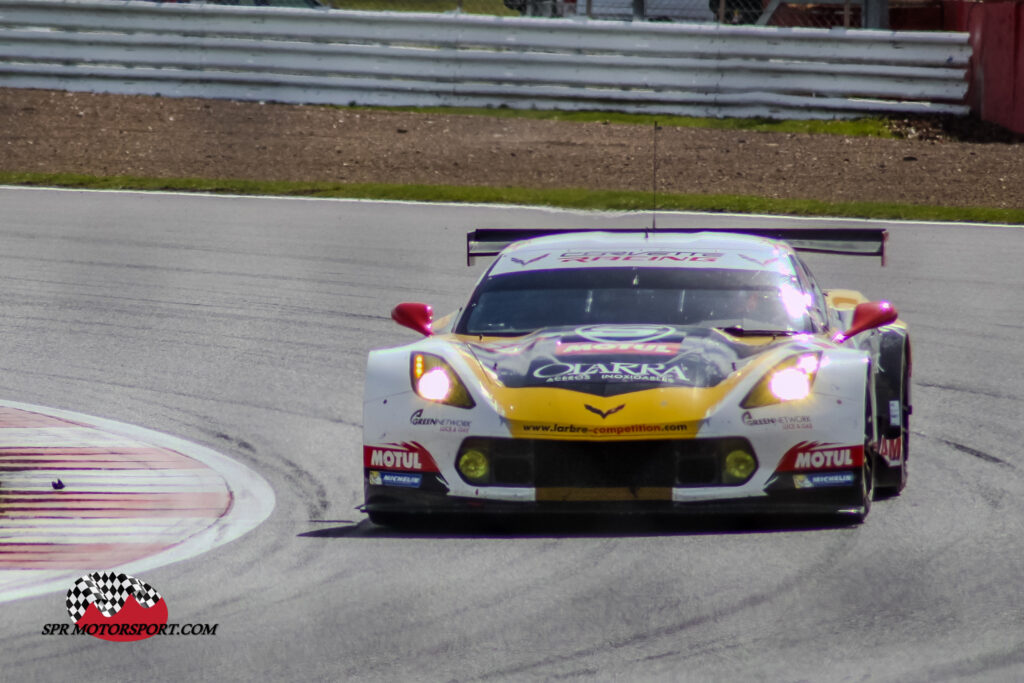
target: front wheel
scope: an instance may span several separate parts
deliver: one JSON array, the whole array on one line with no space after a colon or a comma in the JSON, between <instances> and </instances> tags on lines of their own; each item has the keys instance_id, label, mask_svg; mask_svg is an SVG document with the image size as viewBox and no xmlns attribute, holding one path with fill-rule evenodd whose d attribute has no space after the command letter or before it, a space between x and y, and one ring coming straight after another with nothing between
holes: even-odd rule
<instances>
[{"instance_id":1,"label":"front wheel","mask_svg":"<svg viewBox=\"0 0 1024 683\"><path fill-rule=\"evenodd\" d=\"M873 456L866 446L859 478L860 493L859 510L853 514L855 521L859 523L864 522L870 511L875 489L874 475Z\"/></svg>"},{"instance_id":2,"label":"front wheel","mask_svg":"<svg viewBox=\"0 0 1024 683\"><path fill-rule=\"evenodd\" d=\"M865 397L864 443L862 464L859 474L859 500L853 516L856 523L862 523L867 517L870 511L875 489L875 464L873 448L875 437L874 414L872 407L870 391L870 382L867 383L868 390Z\"/></svg>"},{"instance_id":3,"label":"front wheel","mask_svg":"<svg viewBox=\"0 0 1024 683\"><path fill-rule=\"evenodd\" d=\"M879 444L879 456L882 462L879 463L878 484L879 494L888 497L897 496L903 491L907 483L908 471L909 437L909 422L911 410L910 389L910 369L908 349L905 345L900 354L900 365L898 373L898 384L895 386L883 384L879 392L879 405L884 414L882 427L890 433L882 435Z\"/></svg>"}]
</instances>

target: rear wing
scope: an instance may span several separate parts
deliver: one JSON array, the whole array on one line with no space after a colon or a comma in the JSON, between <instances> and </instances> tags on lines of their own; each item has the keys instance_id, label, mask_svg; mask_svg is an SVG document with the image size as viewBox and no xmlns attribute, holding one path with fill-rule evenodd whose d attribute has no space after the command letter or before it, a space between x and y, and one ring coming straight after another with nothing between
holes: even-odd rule
<instances>
[{"instance_id":1,"label":"rear wing","mask_svg":"<svg viewBox=\"0 0 1024 683\"><path fill-rule=\"evenodd\" d=\"M797 251L858 256L878 256L885 266L885 247L888 236L887 230L880 228L751 228L727 229L705 228L660 228L656 230L645 229L607 230L600 231L614 233L689 234L703 232L713 232L748 235L785 241ZM496 256L500 251L513 242L550 235L599 231L592 229L568 228L483 228L467 233L467 265L471 265L476 258Z\"/></svg>"}]
</instances>

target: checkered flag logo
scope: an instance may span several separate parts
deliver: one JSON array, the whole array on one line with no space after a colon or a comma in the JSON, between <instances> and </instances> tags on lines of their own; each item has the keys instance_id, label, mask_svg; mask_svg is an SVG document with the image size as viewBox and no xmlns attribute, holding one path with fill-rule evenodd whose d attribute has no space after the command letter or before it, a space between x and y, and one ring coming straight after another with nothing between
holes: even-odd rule
<instances>
[{"instance_id":1,"label":"checkered flag logo","mask_svg":"<svg viewBox=\"0 0 1024 683\"><path fill-rule=\"evenodd\" d=\"M77 624L84 616L89 605L93 603L104 617L109 618L118 613L125 604L129 596L134 596L139 605L145 608L154 607L161 599L160 594L148 584L127 574L102 573L98 572L80 577L68 592L66 605L73 622Z\"/></svg>"}]
</instances>

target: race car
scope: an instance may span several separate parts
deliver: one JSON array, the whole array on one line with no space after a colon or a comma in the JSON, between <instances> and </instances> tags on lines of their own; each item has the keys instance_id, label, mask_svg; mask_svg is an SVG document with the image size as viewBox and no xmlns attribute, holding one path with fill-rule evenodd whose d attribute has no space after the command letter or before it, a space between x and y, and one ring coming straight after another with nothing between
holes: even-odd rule
<instances>
[{"instance_id":1,"label":"race car","mask_svg":"<svg viewBox=\"0 0 1024 683\"><path fill-rule=\"evenodd\" d=\"M883 257L887 235L883 229L824 229L583 231L528 229L480 229L467 235L467 258L495 257L462 309L436 322L427 303L401 303L391 317L425 338L404 346L370 351L366 375L363 424L364 510L375 524L396 524L450 514L487 515L581 513L773 513L824 514L859 523L867 516L875 494L897 495L906 485L910 402L911 349L907 329L890 302L870 302L857 291L820 289L799 251Z\"/></svg>"}]
</instances>

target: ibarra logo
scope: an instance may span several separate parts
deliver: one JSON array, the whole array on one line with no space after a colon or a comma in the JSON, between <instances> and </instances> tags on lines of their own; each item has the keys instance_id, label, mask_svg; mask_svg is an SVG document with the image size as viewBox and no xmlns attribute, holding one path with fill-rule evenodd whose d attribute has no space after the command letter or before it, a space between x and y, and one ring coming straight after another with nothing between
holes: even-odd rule
<instances>
[{"instance_id":1,"label":"ibarra logo","mask_svg":"<svg viewBox=\"0 0 1024 683\"><path fill-rule=\"evenodd\" d=\"M166 603L155 589L145 582L126 574L102 573L97 572L80 577L67 594L67 608L76 630L101 639L111 641L134 641L148 638L166 629L168 614Z\"/></svg>"}]
</instances>

